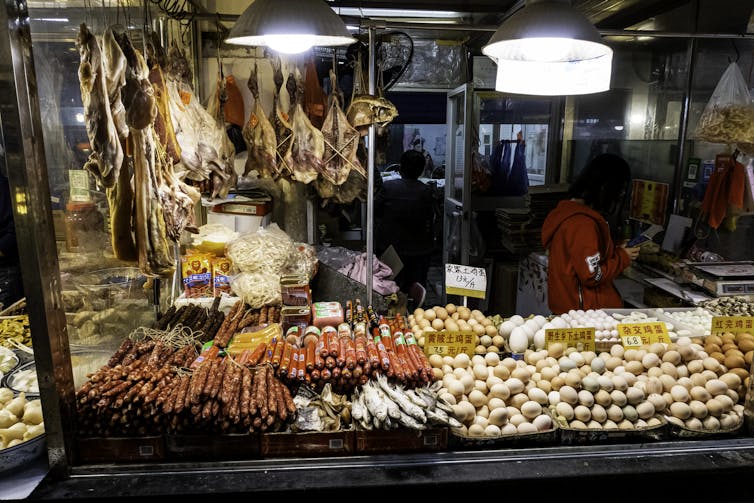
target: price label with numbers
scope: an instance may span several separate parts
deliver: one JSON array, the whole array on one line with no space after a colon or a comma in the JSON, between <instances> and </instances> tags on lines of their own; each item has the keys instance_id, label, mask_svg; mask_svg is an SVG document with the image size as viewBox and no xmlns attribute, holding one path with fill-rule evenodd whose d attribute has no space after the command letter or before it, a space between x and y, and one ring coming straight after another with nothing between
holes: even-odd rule
<instances>
[{"instance_id":1,"label":"price label with numbers","mask_svg":"<svg viewBox=\"0 0 754 503\"><path fill-rule=\"evenodd\" d=\"M637 349L646 344L652 344L658 342L669 344L671 341L665 323L661 322L632 323L618 324L616 327L623 346L627 349Z\"/></svg>"},{"instance_id":2,"label":"price label with numbers","mask_svg":"<svg viewBox=\"0 0 754 503\"><path fill-rule=\"evenodd\" d=\"M486 269L454 264L445 264L445 286L447 294L478 298L485 298L487 288Z\"/></svg>"},{"instance_id":3,"label":"price label with numbers","mask_svg":"<svg viewBox=\"0 0 754 503\"><path fill-rule=\"evenodd\" d=\"M574 347L581 351L595 351L595 331L594 327L584 327L580 328L569 328L545 329L545 345L546 349L551 343L561 343L568 347Z\"/></svg>"},{"instance_id":4,"label":"price label with numbers","mask_svg":"<svg viewBox=\"0 0 754 503\"><path fill-rule=\"evenodd\" d=\"M721 335L727 332L733 333L750 332L754 329L754 317L736 316L716 316L712 318L711 333L714 335Z\"/></svg>"},{"instance_id":5,"label":"price label with numbers","mask_svg":"<svg viewBox=\"0 0 754 503\"><path fill-rule=\"evenodd\" d=\"M424 352L428 356L434 354L438 354L442 356L455 356L460 353L465 353L470 357L474 355L475 343L474 332L444 331L440 332L429 332L425 334Z\"/></svg>"}]
</instances>

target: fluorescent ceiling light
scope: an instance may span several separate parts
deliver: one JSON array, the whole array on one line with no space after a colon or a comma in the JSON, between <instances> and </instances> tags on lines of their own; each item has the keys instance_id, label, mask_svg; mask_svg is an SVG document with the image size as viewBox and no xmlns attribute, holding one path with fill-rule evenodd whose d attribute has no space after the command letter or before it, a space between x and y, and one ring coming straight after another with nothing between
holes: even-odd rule
<instances>
[{"instance_id":1,"label":"fluorescent ceiling light","mask_svg":"<svg viewBox=\"0 0 754 503\"><path fill-rule=\"evenodd\" d=\"M58 22L65 23L69 22L69 18L32 18L33 21L54 22Z\"/></svg>"},{"instance_id":2,"label":"fluorescent ceiling light","mask_svg":"<svg viewBox=\"0 0 754 503\"><path fill-rule=\"evenodd\" d=\"M314 46L337 46L350 45L356 41L340 17L321 0L255 0L239 17L229 34L226 43L250 46L267 46L279 52L292 53L304 52Z\"/></svg>"},{"instance_id":3,"label":"fluorescent ceiling light","mask_svg":"<svg viewBox=\"0 0 754 503\"><path fill-rule=\"evenodd\" d=\"M571 8L569 0L527 0L526 5L505 20L481 51L498 64L496 90L505 92L542 95L562 95L594 93L609 90L612 65L612 50L603 43L597 29L583 16Z\"/></svg>"},{"instance_id":4,"label":"fluorescent ceiling light","mask_svg":"<svg viewBox=\"0 0 754 503\"><path fill-rule=\"evenodd\" d=\"M451 11L429 10L421 10L370 8L346 7L333 7L332 9L340 15L347 16L365 17L374 18L422 18L445 19L457 18L461 16L460 12Z\"/></svg>"}]
</instances>

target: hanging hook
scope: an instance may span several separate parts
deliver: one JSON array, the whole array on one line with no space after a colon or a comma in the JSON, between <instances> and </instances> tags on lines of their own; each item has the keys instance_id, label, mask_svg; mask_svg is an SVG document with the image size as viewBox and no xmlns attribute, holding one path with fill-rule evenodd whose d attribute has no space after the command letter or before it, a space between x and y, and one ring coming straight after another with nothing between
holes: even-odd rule
<instances>
[{"instance_id":1,"label":"hanging hook","mask_svg":"<svg viewBox=\"0 0 754 503\"><path fill-rule=\"evenodd\" d=\"M740 53L734 39L730 39L736 55L735 60L731 60L731 59L732 58L728 57L729 64L734 62L736 63L738 62L740 57Z\"/></svg>"}]
</instances>

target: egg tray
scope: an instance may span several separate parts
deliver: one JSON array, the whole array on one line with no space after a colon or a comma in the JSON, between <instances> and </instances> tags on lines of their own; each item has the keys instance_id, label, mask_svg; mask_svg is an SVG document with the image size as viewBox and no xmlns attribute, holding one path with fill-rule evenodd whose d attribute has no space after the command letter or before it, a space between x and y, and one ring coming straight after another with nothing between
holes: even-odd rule
<instances>
[{"instance_id":1,"label":"egg tray","mask_svg":"<svg viewBox=\"0 0 754 503\"><path fill-rule=\"evenodd\" d=\"M557 445L559 442L559 435L560 429L553 419L553 429L539 432L506 435L498 437L480 437L464 435L460 435L453 430L449 436L448 445L449 449L486 449L527 447Z\"/></svg>"},{"instance_id":2,"label":"egg tray","mask_svg":"<svg viewBox=\"0 0 754 503\"><path fill-rule=\"evenodd\" d=\"M586 445L598 443L602 444L623 443L631 443L635 442L640 443L667 440L669 437L668 426L669 424L663 416L655 415L656 418L660 420L662 424L645 428L629 430L580 429L576 428L570 428L559 424L560 430L560 441L562 445Z\"/></svg>"},{"instance_id":3,"label":"egg tray","mask_svg":"<svg viewBox=\"0 0 754 503\"><path fill-rule=\"evenodd\" d=\"M670 438L677 439L711 439L724 438L736 436L743 432L745 424L744 419L742 415L741 420L737 426L724 430L693 430L668 422L668 429Z\"/></svg>"}]
</instances>

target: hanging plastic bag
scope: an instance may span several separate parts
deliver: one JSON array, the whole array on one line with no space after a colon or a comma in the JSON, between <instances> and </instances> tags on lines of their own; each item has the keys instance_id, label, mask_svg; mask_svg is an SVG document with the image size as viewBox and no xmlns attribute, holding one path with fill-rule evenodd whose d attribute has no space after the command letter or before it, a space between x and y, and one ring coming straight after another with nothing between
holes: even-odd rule
<instances>
[{"instance_id":1,"label":"hanging plastic bag","mask_svg":"<svg viewBox=\"0 0 754 503\"><path fill-rule=\"evenodd\" d=\"M754 106L745 80L738 64L734 61L728 67L722 76L704 110L695 131L695 139L715 143L735 144L740 143L754 143Z\"/></svg>"}]
</instances>

